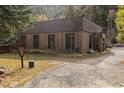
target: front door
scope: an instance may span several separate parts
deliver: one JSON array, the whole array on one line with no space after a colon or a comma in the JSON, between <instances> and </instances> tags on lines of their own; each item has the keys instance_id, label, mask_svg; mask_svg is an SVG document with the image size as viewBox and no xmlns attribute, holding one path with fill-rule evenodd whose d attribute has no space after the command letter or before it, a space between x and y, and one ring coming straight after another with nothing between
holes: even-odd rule
<instances>
[{"instance_id":1,"label":"front door","mask_svg":"<svg viewBox=\"0 0 124 93\"><path fill-rule=\"evenodd\" d=\"M33 48L39 48L39 35L33 35Z\"/></svg>"}]
</instances>

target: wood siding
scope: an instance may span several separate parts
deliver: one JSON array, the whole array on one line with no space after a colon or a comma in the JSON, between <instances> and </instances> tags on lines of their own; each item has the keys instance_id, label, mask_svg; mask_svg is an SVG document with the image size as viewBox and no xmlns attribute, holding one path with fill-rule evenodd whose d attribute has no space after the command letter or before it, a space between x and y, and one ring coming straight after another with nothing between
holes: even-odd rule
<instances>
[{"instance_id":1,"label":"wood siding","mask_svg":"<svg viewBox=\"0 0 124 93\"><path fill-rule=\"evenodd\" d=\"M63 32L49 33L40 33L39 36L39 48L43 50L48 50L48 35L50 34L54 34L55 36L55 50L66 50L66 36L65 38L66 34L70 33L74 33L74 49L78 49L81 51L79 52L84 52L88 51L89 47L89 33L81 31L77 31L79 32ZM35 34L27 34L26 37L26 47L28 48L32 48L33 42L33 35Z\"/></svg>"},{"instance_id":2,"label":"wood siding","mask_svg":"<svg viewBox=\"0 0 124 93\"><path fill-rule=\"evenodd\" d=\"M84 53L82 52L87 52L89 49L89 33L85 32L81 32L81 42L82 40L81 45L81 52Z\"/></svg>"}]
</instances>

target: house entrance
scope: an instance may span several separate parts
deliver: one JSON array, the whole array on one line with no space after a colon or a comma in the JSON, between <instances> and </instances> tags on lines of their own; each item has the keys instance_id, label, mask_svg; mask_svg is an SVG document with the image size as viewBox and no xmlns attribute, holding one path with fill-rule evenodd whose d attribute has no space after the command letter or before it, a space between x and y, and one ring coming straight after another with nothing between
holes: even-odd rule
<instances>
[{"instance_id":1,"label":"house entrance","mask_svg":"<svg viewBox=\"0 0 124 93\"><path fill-rule=\"evenodd\" d=\"M92 49L96 51L101 51L102 45L101 41L100 37L101 39L101 34L94 33L90 35L89 42L90 40L89 45L89 49Z\"/></svg>"}]
</instances>

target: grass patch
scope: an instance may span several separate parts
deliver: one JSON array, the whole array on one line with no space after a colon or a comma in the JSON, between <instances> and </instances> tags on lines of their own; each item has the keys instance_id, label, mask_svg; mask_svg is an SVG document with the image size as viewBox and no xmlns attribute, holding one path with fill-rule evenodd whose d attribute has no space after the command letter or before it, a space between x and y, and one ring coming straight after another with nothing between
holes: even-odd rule
<instances>
[{"instance_id":1,"label":"grass patch","mask_svg":"<svg viewBox=\"0 0 124 93\"><path fill-rule=\"evenodd\" d=\"M35 77L40 73L47 69L57 66L57 64L53 63L55 64L50 63L46 60L45 60L42 58L44 57L39 54L31 54L25 55L24 60L24 68L22 69L20 69L21 65L20 58L18 54L16 53L8 53L6 54L0 54L0 66L11 69L12 71L10 73L6 74L4 79L0 84L1 85L4 87L20 87L22 86L29 81ZM32 59L35 61L35 67L31 69L28 68L28 60L29 60Z\"/></svg>"}]
</instances>

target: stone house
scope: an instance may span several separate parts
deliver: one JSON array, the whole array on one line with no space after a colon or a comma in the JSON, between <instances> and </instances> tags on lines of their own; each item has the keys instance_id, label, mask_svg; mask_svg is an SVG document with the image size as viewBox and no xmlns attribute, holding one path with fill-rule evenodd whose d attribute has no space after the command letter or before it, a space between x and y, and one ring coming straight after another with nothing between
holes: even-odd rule
<instances>
[{"instance_id":1,"label":"stone house","mask_svg":"<svg viewBox=\"0 0 124 93\"><path fill-rule=\"evenodd\" d=\"M92 41L93 43L91 36L94 33L102 33L102 28L94 23L89 21L83 17L70 17L72 18L67 18L51 20L39 22L35 24L26 31L25 31L20 34L19 33L20 38L26 43L23 43L27 49L34 49L49 50L62 51L66 51L70 50L73 51L77 51L82 52L80 53L87 52L91 47L92 49ZM101 36L100 38L102 38Z\"/></svg>"}]
</instances>

